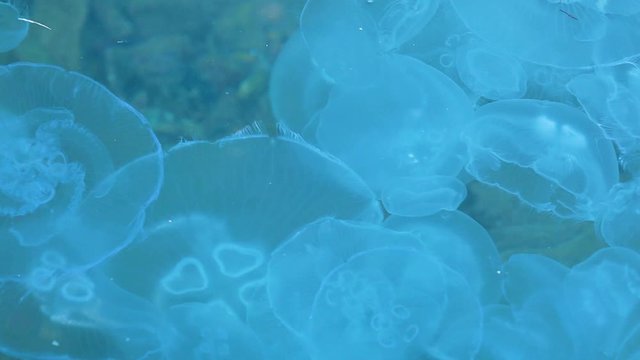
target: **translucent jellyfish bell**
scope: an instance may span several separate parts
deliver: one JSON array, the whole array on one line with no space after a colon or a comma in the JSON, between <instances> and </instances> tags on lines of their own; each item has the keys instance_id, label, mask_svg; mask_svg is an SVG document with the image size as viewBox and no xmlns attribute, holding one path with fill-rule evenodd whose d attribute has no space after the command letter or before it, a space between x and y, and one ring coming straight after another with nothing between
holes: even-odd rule
<instances>
[{"instance_id":1,"label":"translucent jellyfish bell","mask_svg":"<svg viewBox=\"0 0 640 360\"><path fill-rule=\"evenodd\" d=\"M607 202L599 216L596 223L596 230L603 240L607 242L610 246L622 246L634 249L640 252L640 177L631 181L617 184L612 188Z\"/></svg>"},{"instance_id":2,"label":"translucent jellyfish bell","mask_svg":"<svg viewBox=\"0 0 640 360\"><path fill-rule=\"evenodd\" d=\"M359 174L378 193L390 187L397 187L400 178L420 178L436 175L456 176L465 164L464 146L458 135L463 126L473 118L471 103L459 87L445 75L425 63L406 56L394 55L386 58L384 69L379 75L380 80L370 87L357 89L335 86L327 104L317 115L318 126L316 136L319 146L344 161Z\"/></svg>"},{"instance_id":3,"label":"translucent jellyfish bell","mask_svg":"<svg viewBox=\"0 0 640 360\"><path fill-rule=\"evenodd\" d=\"M565 279L563 293L566 298L566 304L564 317L566 322L584 346L580 348L583 355L575 358L589 358L591 354L615 354L624 342L640 319L640 254L633 250L619 247L610 247L599 250L586 260L573 267Z\"/></svg>"},{"instance_id":4,"label":"translucent jellyfish bell","mask_svg":"<svg viewBox=\"0 0 640 360\"><path fill-rule=\"evenodd\" d=\"M566 87L577 99L591 120L602 128L608 138L615 143L619 152L619 162L623 169L632 174L640 173L640 122L637 117L640 112L640 69L637 64L627 63L618 66L599 69L591 73L582 74L574 77L567 83Z\"/></svg>"},{"instance_id":5,"label":"translucent jellyfish bell","mask_svg":"<svg viewBox=\"0 0 640 360\"><path fill-rule=\"evenodd\" d=\"M579 4L605 14L618 15L633 15L640 12L640 1L636 0L621 1L603 0L564 0L564 4ZM563 2L563 0L547 0L548 2L557 4Z\"/></svg>"},{"instance_id":6,"label":"translucent jellyfish bell","mask_svg":"<svg viewBox=\"0 0 640 360\"><path fill-rule=\"evenodd\" d=\"M322 279L345 260L360 252L390 246L421 250L422 246L416 237L411 234L392 231L379 226L327 219L321 219L304 227L272 253L268 266L267 285L270 302L277 317L288 327L297 333L304 334L308 328L312 304L315 295L321 287Z\"/></svg>"},{"instance_id":7,"label":"translucent jellyfish bell","mask_svg":"<svg viewBox=\"0 0 640 360\"><path fill-rule=\"evenodd\" d=\"M416 35L431 19L435 14L441 0L377 0L375 1L359 1L360 7L370 15L376 22L377 34L378 42L383 50L387 51L396 49Z\"/></svg>"},{"instance_id":8,"label":"translucent jellyfish bell","mask_svg":"<svg viewBox=\"0 0 640 360\"><path fill-rule=\"evenodd\" d=\"M310 336L317 358L366 360L436 358L473 359L478 349L481 337L482 311L475 295L461 276L432 257L413 250L393 248L380 248L357 254L332 271L324 280L315 298L312 311Z\"/></svg>"},{"instance_id":9,"label":"translucent jellyfish bell","mask_svg":"<svg viewBox=\"0 0 640 360\"><path fill-rule=\"evenodd\" d=\"M491 103L480 108L477 113L477 119L465 131L470 159L466 170L479 181L502 189L517 196L526 203L541 211L551 212L561 217L586 220L593 219L612 186L618 182L617 159L612 145L597 126L588 120L584 113L563 104L536 100L505 100Z\"/></svg>"},{"instance_id":10,"label":"translucent jellyfish bell","mask_svg":"<svg viewBox=\"0 0 640 360\"><path fill-rule=\"evenodd\" d=\"M269 88L269 96L274 117L285 124L293 131L307 136L306 130L314 114L323 107L327 100L331 86L327 80L323 77L321 71L313 64L306 44L300 33L296 32L289 39L279 54L271 70Z\"/></svg>"},{"instance_id":11,"label":"translucent jellyfish bell","mask_svg":"<svg viewBox=\"0 0 640 360\"><path fill-rule=\"evenodd\" d=\"M147 226L152 228L173 219L202 214L218 219L226 225L231 241L243 247L253 247L263 252L269 252L283 242L298 228L321 217L327 216L376 222L380 222L382 217L381 210L372 192L359 177L342 163L306 143L298 136L282 127L273 135L267 134L259 123L233 136L212 143L196 142L181 144L170 150L166 158L166 176L160 196L148 213Z\"/></svg>"},{"instance_id":12,"label":"translucent jellyfish bell","mask_svg":"<svg viewBox=\"0 0 640 360\"><path fill-rule=\"evenodd\" d=\"M4 52L9 51L15 48L24 40L27 35L29 27L29 23L20 19L22 16L19 6L20 0L16 1L2 0L0 3L0 52Z\"/></svg>"},{"instance_id":13,"label":"translucent jellyfish bell","mask_svg":"<svg viewBox=\"0 0 640 360\"><path fill-rule=\"evenodd\" d=\"M617 63L634 56L640 53L640 44L637 40L640 35L640 29L637 25L639 15L633 8L628 15L606 13L588 3L595 4L591 1L559 1L555 0L519 2L504 0L477 1L473 0L454 0L452 3L470 30L483 39L522 59L540 64L564 67L584 67Z\"/></svg>"},{"instance_id":14,"label":"translucent jellyfish bell","mask_svg":"<svg viewBox=\"0 0 640 360\"><path fill-rule=\"evenodd\" d=\"M146 227L146 234L145 238L135 242L103 263L98 269L108 276L120 288L153 304L156 308L164 310L171 306L187 302L198 302L214 300L224 301L230 308L239 313L243 309L236 292L245 283L260 277L262 273L255 271L263 262L262 250L249 245L242 246L234 243L223 222L210 214L176 215L165 222ZM131 269L137 267L142 258L146 259L144 268L132 275Z\"/></svg>"},{"instance_id":15,"label":"translucent jellyfish bell","mask_svg":"<svg viewBox=\"0 0 640 360\"><path fill-rule=\"evenodd\" d=\"M416 34L426 25L435 13L441 1L425 0L382 0L370 1L348 0L308 0L300 17L300 28L314 62L325 76L335 82L358 87L364 86L377 75L380 65L381 55L397 48Z\"/></svg>"},{"instance_id":16,"label":"translucent jellyfish bell","mask_svg":"<svg viewBox=\"0 0 640 360\"><path fill-rule=\"evenodd\" d=\"M143 358L146 354L159 348L158 328L163 321L159 313L153 311L148 303L114 286L110 280L92 272L68 274L64 276L53 278L51 286L47 290L15 281L0 282L0 352L13 358L25 359L114 358Z\"/></svg>"},{"instance_id":17,"label":"translucent jellyfish bell","mask_svg":"<svg viewBox=\"0 0 640 360\"><path fill-rule=\"evenodd\" d=\"M15 64L0 68L0 240L0 256L12 258L0 263L0 275L10 275L30 272L29 266L42 254L52 251L58 252L68 267L94 264L118 249L132 239L140 229L143 211L159 191L162 168L162 156L160 146L148 123L140 114L100 85L87 77L52 66L31 64Z\"/></svg>"},{"instance_id":18,"label":"translucent jellyfish bell","mask_svg":"<svg viewBox=\"0 0 640 360\"><path fill-rule=\"evenodd\" d=\"M500 257L493 240L484 228L470 217L459 211L442 211L431 216L419 217L404 217L392 215L385 219L384 225L394 230L410 233L419 237L425 251L442 262L465 278L472 290L474 290L482 304L489 304L497 302L500 297L501 276L500 271L502 264Z\"/></svg>"}]
</instances>

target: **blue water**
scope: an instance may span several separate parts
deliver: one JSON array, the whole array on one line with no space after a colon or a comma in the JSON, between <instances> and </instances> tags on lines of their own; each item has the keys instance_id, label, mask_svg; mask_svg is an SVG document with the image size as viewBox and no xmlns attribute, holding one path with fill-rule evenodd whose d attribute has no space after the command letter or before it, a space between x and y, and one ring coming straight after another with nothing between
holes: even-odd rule
<instances>
[{"instance_id":1,"label":"blue water","mask_svg":"<svg viewBox=\"0 0 640 360\"><path fill-rule=\"evenodd\" d=\"M101 1L0 0L0 199L0 359L175 359L416 360L423 359L640 360L640 1L379 0Z\"/></svg>"}]
</instances>

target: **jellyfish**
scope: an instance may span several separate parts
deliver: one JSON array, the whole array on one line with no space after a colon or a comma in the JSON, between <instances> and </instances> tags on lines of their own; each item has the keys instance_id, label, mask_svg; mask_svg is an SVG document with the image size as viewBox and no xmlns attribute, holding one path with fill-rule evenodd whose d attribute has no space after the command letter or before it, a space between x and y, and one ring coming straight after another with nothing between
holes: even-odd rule
<instances>
[{"instance_id":1,"label":"jellyfish","mask_svg":"<svg viewBox=\"0 0 640 360\"><path fill-rule=\"evenodd\" d=\"M332 85L323 77L321 72L313 63L304 40L299 32L295 32L288 40L275 62L271 71L269 87L269 97L274 117L293 131L302 135L309 141L313 141L314 127L312 121L313 115L325 105Z\"/></svg>"},{"instance_id":2,"label":"jellyfish","mask_svg":"<svg viewBox=\"0 0 640 360\"><path fill-rule=\"evenodd\" d=\"M611 246L622 246L640 251L640 239L637 234L640 234L640 179L635 179L630 181L617 184L611 189L609 197L595 223L597 232L604 241Z\"/></svg>"},{"instance_id":3,"label":"jellyfish","mask_svg":"<svg viewBox=\"0 0 640 360\"><path fill-rule=\"evenodd\" d=\"M147 206L158 194L162 172L162 155L159 143L144 117L101 85L86 77L54 66L20 63L2 67L0 71L0 150L0 253L11 254L12 260L0 265L0 277L29 273L31 264L41 255L53 251L58 252L68 268L93 266L116 252L133 239L141 228L143 212Z\"/></svg>"},{"instance_id":4,"label":"jellyfish","mask_svg":"<svg viewBox=\"0 0 640 360\"><path fill-rule=\"evenodd\" d=\"M229 234L229 240L241 247L249 247L266 254L283 242L300 227L321 217L328 216L379 223L382 218L381 209L373 194L360 177L336 159L309 145L301 138L280 125L275 134L269 135L262 125L256 124L235 135L213 142L189 142L178 145L170 150L166 157L166 174L160 197L148 211L146 226L150 228L193 214L202 214L218 219L224 223Z\"/></svg>"},{"instance_id":5,"label":"jellyfish","mask_svg":"<svg viewBox=\"0 0 640 360\"><path fill-rule=\"evenodd\" d=\"M406 56L396 55L386 58L384 71L378 75L385 79L368 88L356 89L334 86L326 107L316 114L318 123L316 137L319 147L342 160L360 175L378 195L388 188L399 188L407 178L425 178L436 175L447 176L457 176L466 161L463 145L458 133L473 117L471 103L459 87L443 74L426 64Z\"/></svg>"},{"instance_id":6,"label":"jellyfish","mask_svg":"<svg viewBox=\"0 0 640 360\"><path fill-rule=\"evenodd\" d=\"M562 264L550 258L541 255L524 253L512 255L504 265L502 270L504 273L503 292L506 299L513 308L519 309L524 308L529 301L536 300L535 298L543 296L550 297L555 297L561 290L563 282L570 269Z\"/></svg>"},{"instance_id":7,"label":"jellyfish","mask_svg":"<svg viewBox=\"0 0 640 360\"><path fill-rule=\"evenodd\" d=\"M198 302L222 301L234 312L242 315L244 310L237 293L240 287L247 282L254 281L262 276L263 272L259 271L264 256L260 249L234 243L224 222L210 214L195 214L177 215L165 222L146 227L146 236L125 248L99 266L97 270L111 279L114 285L127 292L147 301L160 311L165 311L170 307L185 303ZM140 259L145 259L145 267L132 274L130 269L138 266Z\"/></svg>"},{"instance_id":8,"label":"jellyfish","mask_svg":"<svg viewBox=\"0 0 640 360\"><path fill-rule=\"evenodd\" d=\"M576 350L583 343L567 331L566 325L561 318L562 314L554 307L555 298L551 298L548 302L523 311L515 311L507 305L500 304L488 306L484 310L483 337L477 359L505 359L514 358L531 360L544 358L549 359L581 359Z\"/></svg>"},{"instance_id":9,"label":"jellyfish","mask_svg":"<svg viewBox=\"0 0 640 360\"><path fill-rule=\"evenodd\" d=\"M479 2L472 0L453 0L452 4L469 29L479 37L524 60L539 64L566 68L589 67L600 65L609 65L619 63L640 53L640 45L636 40L640 35L640 30L636 24L639 14L632 9L626 14L606 13L592 4L604 2L582 1L560 1L556 0L536 1L519 4L506 0L492 0L488 2Z\"/></svg>"},{"instance_id":10,"label":"jellyfish","mask_svg":"<svg viewBox=\"0 0 640 360\"><path fill-rule=\"evenodd\" d=\"M114 286L109 279L90 271L53 277L47 289L37 288L30 284L12 280L0 282L0 353L17 358L141 358L162 348L160 332L163 323L162 316L144 301Z\"/></svg>"},{"instance_id":11,"label":"jellyfish","mask_svg":"<svg viewBox=\"0 0 640 360\"><path fill-rule=\"evenodd\" d=\"M322 280L334 268L359 252L387 246L404 247L411 249L421 249L422 246L416 237L411 234L392 231L379 226L341 221L326 217L308 225L294 235L289 240L273 251L268 265L267 286L270 303L276 316L288 327L298 334L305 334L309 325L308 321L314 297L320 288Z\"/></svg>"},{"instance_id":12,"label":"jellyfish","mask_svg":"<svg viewBox=\"0 0 640 360\"><path fill-rule=\"evenodd\" d=\"M256 282L265 275L268 254L306 224L327 216L378 223L382 220L381 209L373 194L360 178L341 163L307 144L300 138L282 128L278 134L270 135L255 126L236 135L213 142L198 141L180 144L169 150L165 158L165 177L158 200L147 211L143 236L100 265L100 270L122 289L148 301L160 309L188 302L223 301L236 313L244 318L246 309L239 294L240 289L248 283ZM131 275L130 268L136 267L141 258L147 259L143 270Z\"/></svg>"},{"instance_id":13,"label":"jellyfish","mask_svg":"<svg viewBox=\"0 0 640 360\"><path fill-rule=\"evenodd\" d=\"M640 254L633 250L619 247L611 247L597 251L584 261L572 268L565 278L563 289L563 293L566 298L565 317L575 336L583 340L579 343L586 345L580 348L583 355L579 358L588 358L596 354L604 354L612 358L631 333L634 327L640 320L640 313L638 309L640 305Z\"/></svg>"},{"instance_id":14,"label":"jellyfish","mask_svg":"<svg viewBox=\"0 0 640 360\"><path fill-rule=\"evenodd\" d=\"M619 153L619 161L622 169L631 174L640 173L640 122L638 122L638 114L640 110L640 96L637 95L640 90L640 71L635 63L626 63L615 67L601 69L588 73L581 74L574 77L567 83L566 87L577 99L591 120L603 129L605 135L615 143Z\"/></svg>"},{"instance_id":15,"label":"jellyfish","mask_svg":"<svg viewBox=\"0 0 640 360\"><path fill-rule=\"evenodd\" d=\"M384 0L367 2L352 0L342 1L308 0L300 17L300 27L302 35L308 47L311 57L322 73L328 80L350 86L360 87L368 85L371 79L376 77L381 65L382 54L390 52L409 40L425 26L434 15L440 1L420 0Z\"/></svg>"},{"instance_id":16,"label":"jellyfish","mask_svg":"<svg viewBox=\"0 0 640 360\"><path fill-rule=\"evenodd\" d=\"M15 48L26 38L29 27L29 22L25 21L19 5L21 0L17 2L2 0L0 3L0 52L6 52Z\"/></svg>"},{"instance_id":17,"label":"jellyfish","mask_svg":"<svg viewBox=\"0 0 640 360\"><path fill-rule=\"evenodd\" d=\"M470 159L466 167L467 171L479 181L499 188L514 195L539 211L552 213L562 218L582 220L593 220L612 186L618 182L617 160L611 143L597 126L588 120L585 114L576 109L560 103L532 100L502 100L483 106L477 111L477 119L464 131Z\"/></svg>"},{"instance_id":18,"label":"jellyfish","mask_svg":"<svg viewBox=\"0 0 640 360\"><path fill-rule=\"evenodd\" d=\"M502 275L501 277L502 262L492 238L483 227L470 217L459 211L441 211L430 216L414 217L407 217L392 215L385 219L384 226L394 230L419 236L422 245L428 253L461 275L476 294L482 304L489 304L497 302L501 296Z\"/></svg>"},{"instance_id":19,"label":"jellyfish","mask_svg":"<svg viewBox=\"0 0 640 360\"><path fill-rule=\"evenodd\" d=\"M481 337L482 312L477 298L460 275L433 258L414 250L399 248L378 248L357 254L335 269L323 280L321 289L317 292L313 304L309 339L312 343L316 357L330 359L380 359L439 358L473 359L478 350Z\"/></svg>"}]
</instances>

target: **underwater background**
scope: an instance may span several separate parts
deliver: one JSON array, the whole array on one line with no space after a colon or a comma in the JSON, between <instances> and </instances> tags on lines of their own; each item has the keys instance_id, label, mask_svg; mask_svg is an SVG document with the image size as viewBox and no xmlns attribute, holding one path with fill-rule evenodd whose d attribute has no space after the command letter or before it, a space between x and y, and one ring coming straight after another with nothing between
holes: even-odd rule
<instances>
[{"instance_id":1,"label":"underwater background","mask_svg":"<svg viewBox=\"0 0 640 360\"><path fill-rule=\"evenodd\" d=\"M640 1L552 0L307 0L0 0L0 40L6 39L4 7L12 7L29 27L24 39L0 54L0 294L0 359L640 359Z\"/></svg>"}]
</instances>

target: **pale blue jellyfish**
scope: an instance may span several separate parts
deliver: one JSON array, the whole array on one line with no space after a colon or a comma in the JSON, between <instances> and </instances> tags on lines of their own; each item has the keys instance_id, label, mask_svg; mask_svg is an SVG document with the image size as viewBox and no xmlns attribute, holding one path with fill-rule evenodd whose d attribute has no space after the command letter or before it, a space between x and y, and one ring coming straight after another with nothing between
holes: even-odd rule
<instances>
[{"instance_id":1,"label":"pale blue jellyfish","mask_svg":"<svg viewBox=\"0 0 640 360\"><path fill-rule=\"evenodd\" d=\"M502 283L501 268L502 262L492 238L483 227L470 217L459 211L442 211L430 216L418 217L404 217L393 215L387 218L384 223L386 227L418 236L422 245L430 255L435 257L465 278L469 285L476 293L482 304L490 304L498 301L501 296L500 291Z\"/></svg>"},{"instance_id":2,"label":"pale blue jellyfish","mask_svg":"<svg viewBox=\"0 0 640 360\"><path fill-rule=\"evenodd\" d=\"M507 305L500 304L484 307L483 339L477 358L482 360L499 359L524 359L528 360L543 359L557 360L570 359L581 359L582 357L576 356L576 349L582 344L568 333L561 317L562 313L555 309L553 303L556 299L551 299L524 311L515 311Z\"/></svg>"},{"instance_id":3,"label":"pale blue jellyfish","mask_svg":"<svg viewBox=\"0 0 640 360\"><path fill-rule=\"evenodd\" d=\"M637 64L627 63L615 67L605 68L576 76L567 84L567 88L576 98L591 120L602 128L607 137L615 143L619 152L619 162L623 169L632 174L640 174L640 122L637 117L640 112L640 70Z\"/></svg>"},{"instance_id":4,"label":"pale blue jellyfish","mask_svg":"<svg viewBox=\"0 0 640 360\"><path fill-rule=\"evenodd\" d=\"M637 25L639 13L632 8L639 6L633 2L627 2L613 12L609 12L606 6L597 6L606 2L545 0L520 3L507 0L494 0L481 2L473 0L452 0L453 5L469 29L479 37L524 60L540 64L562 67L585 67L618 63L640 54L640 44L637 40L640 35L640 29ZM628 8L626 3L632 3Z\"/></svg>"},{"instance_id":5,"label":"pale blue jellyfish","mask_svg":"<svg viewBox=\"0 0 640 360\"><path fill-rule=\"evenodd\" d=\"M46 272L59 274L60 269L55 268L56 264L46 264L44 258L40 270L30 274L27 285L11 280L0 282L0 353L23 359L116 358L141 358L163 347L159 330L162 325L162 317L148 303L137 298L113 285L110 280L94 272L69 274L46 277ZM46 288L38 287L32 282L45 280L48 282Z\"/></svg>"},{"instance_id":6,"label":"pale blue jellyfish","mask_svg":"<svg viewBox=\"0 0 640 360\"><path fill-rule=\"evenodd\" d=\"M551 259L543 256L531 254L517 254L510 257L503 267L503 292L506 302L485 307L482 345L479 354L478 359L508 358L535 359L574 359L576 355L575 346L581 342L571 331L571 324L564 315L566 311L565 306L571 303L565 303L563 291L564 281L570 269Z\"/></svg>"},{"instance_id":7,"label":"pale blue jellyfish","mask_svg":"<svg viewBox=\"0 0 640 360\"><path fill-rule=\"evenodd\" d=\"M505 297L511 306L517 309L523 308L531 301L537 301L536 297L553 297L558 296L564 280L571 269L556 261L541 255L523 253L512 255L504 265L502 270L504 273L503 292Z\"/></svg>"},{"instance_id":8,"label":"pale blue jellyfish","mask_svg":"<svg viewBox=\"0 0 640 360\"><path fill-rule=\"evenodd\" d=\"M459 87L446 76L430 66L407 56L394 55L386 58L384 69L379 75L381 80L369 87L356 89L337 86L333 88L328 104L316 115L318 123L316 137L319 147L342 160L359 174L378 194L388 188L397 188L403 178L422 178L434 175L456 176L465 164L465 157L463 145L459 135L462 128L473 118L471 103Z\"/></svg>"},{"instance_id":9,"label":"pale blue jellyfish","mask_svg":"<svg viewBox=\"0 0 640 360\"><path fill-rule=\"evenodd\" d=\"M325 77L331 81L357 87L364 86L377 76L380 67L381 55L397 48L417 34L430 20L438 7L439 1L419 0L406 1L395 0L362 1L352 0L308 0L300 18L301 32L314 63Z\"/></svg>"},{"instance_id":10,"label":"pale blue jellyfish","mask_svg":"<svg viewBox=\"0 0 640 360\"><path fill-rule=\"evenodd\" d=\"M270 251L304 225L324 216L335 216L379 222L381 218L380 208L372 193L357 176L342 164L311 147L291 134L285 132L273 137L254 130L213 143L205 142L182 143L170 150L165 159L166 176L158 201L149 208L144 238L124 249L104 264L104 271L123 289L152 302L159 308L186 302L203 301L210 299L223 301L241 316L245 310L238 292L244 284L258 280L264 274L266 261ZM130 269L149 254L154 254L145 261L145 268L132 276Z\"/></svg>"},{"instance_id":11,"label":"pale blue jellyfish","mask_svg":"<svg viewBox=\"0 0 640 360\"><path fill-rule=\"evenodd\" d=\"M575 266L566 277L563 291L566 297L565 317L575 336L580 339L579 358L588 358L600 353L613 358L634 329L640 320L640 263L640 254L633 250L616 247L602 249L596 252L583 262Z\"/></svg>"},{"instance_id":12,"label":"pale blue jellyfish","mask_svg":"<svg viewBox=\"0 0 640 360\"><path fill-rule=\"evenodd\" d=\"M276 315L287 327L300 334L305 334L308 330L310 313L314 297L321 287L322 281L333 269L357 253L377 248L393 246L414 249L421 249L422 245L414 235L407 233L400 233L369 224L363 224L340 221L333 219L322 219L308 225L275 250L271 255L268 267L267 285L270 302Z\"/></svg>"},{"instance_id":13,"label":"pale blue jellyfish","mask_svg":"<svg viewBox=\"0 0 640 360\"><path fill-rule=\"evenodd\" d=\"M257 124L237 134L213 143L205 142L195 142L179 144L168 152L166 159L166 174L160 197L148 212L147 227L167 226L167 222L199 214L215 218L225 223L230 239L242 247L254 247L263 252L268 252L283 242L298 228L321 217L329 216L375 222L380 222L382 217L380 206L371 191L359 177L342 163L306 143L298 136L283 128L279 128L278 133L271 136Z\"/></svg>"},{"instance_id":14,"label":"pale blue jellyfish","mask_svg":"<svg viewBox=\"0 0 640 360\"><path fill-rule=\"evenodd\" d=\"M68 268L91 265L116 252L133 238L140 228L144 209L158 194L162 171L162 156L159 144L148 123L139 113L92 80L81 75L48 65L14 64L0 69L0 230L0 252L11 259L0 264L0 277L29 273L39 256L51 251L58 252Z\"/></svg>"},{"instance_id":15,"label":"pale blue jellyfish","mask_svg":"<svg viewBox=\"0 0 640 360\"><path fill-rule=\"evenodd\" d=\"M29 27L29 23L22 18L23 15L19 5L21 0L17 2L6 0L2 0L0 3L0 52L4 52L9 51L15 48L24 40L27 35Z\"/></svg>"},{"instance_id":16,"label":"pale blue jellyfish","mask_svg":"<svg viewBox=\"0 0 640 360\"><path fill-rule=\"evenodd\" d=\"M621 246L626 247L640 251L640 177L633 180L617 184L613 187L610 193L609 198L598 217L596 223L596 230L599 235L605 242L611 246Z\"/></svg>"},{"instance_id":17,"label":"pale blue jellyfish","mask_svg":"<svg viewBox=\"0 0 640 360\"><path fill-rule=\"evenodd\" d=\"M483 106L477 112L477 120L465 130L470 161L465 169L479 181L499 188L513 194L539 211L550 212L564 218L593 220L610 189L619 179L615 152L611 143L597 126L588 120L585 114L576 109L560 103L531 100L502 100Z\"/></svg>"},{"instance_id":18,"label":"pale blue jellyfish","mask_svg":"<svg viewBox=\"0 0 640 360\"><path fill-rule=\"evenodd\" d=\"M313 63L306 45L300 33L296 32L289 39L279 54L270 73L269 96L274 117L295 132L302 134L308 139L309 133L313 134L313 128L310 123L314 114L323 107L328 99L331 84L325 79L320 71Z\"/></svg>"},{"instance_id":19,"label":"pale blue jellyfish","mask_svg":"<svg viewBox=\"0 0 640 360\"><path fill-rule=\"evenodd\" d=\"M468 283L457 273L426 254L413 250L392 247L370 250L355 255L333 270L323 281L322 286L316 295L310 319L311 327L309 338L313 345L315 357L322 359L381 359L440 358L473 359L479 347L481 336L482 312L476 296L470 289Z\"/></svg>"}]
</instances>

